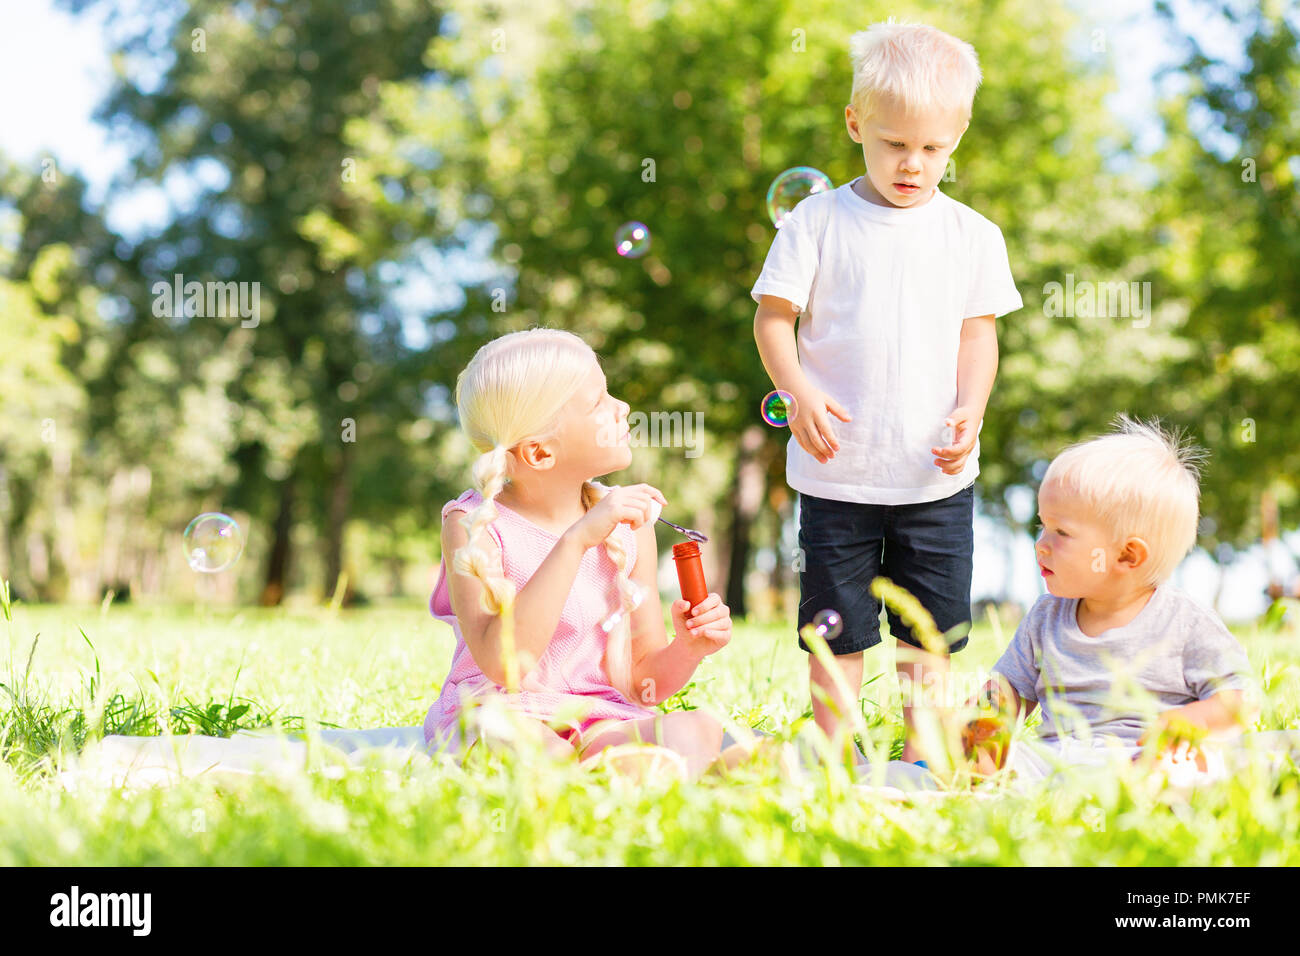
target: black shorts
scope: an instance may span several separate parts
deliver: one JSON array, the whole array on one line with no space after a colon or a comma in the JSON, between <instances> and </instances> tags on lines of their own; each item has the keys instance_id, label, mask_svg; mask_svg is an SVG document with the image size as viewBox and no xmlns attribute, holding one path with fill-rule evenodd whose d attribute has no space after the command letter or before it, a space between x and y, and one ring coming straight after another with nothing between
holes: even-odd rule
<instances>
[{"instance_id":1,"label":"black shorts","mask_svg":"<svg viewBox=\"0 0 1300 956\"><path fill-rule=\"evenodd\" d=\"M929 502L901 505L878 505L838 501L800 494L798 539L805 566L800 575L799 629L824 610L836 610L842 621L842 633L826 642L834 655L849 655L880 644L880 604L870 592L871 580L882 575L913 594L932 615L940 634L971 619L970 595L972 572L974 484L947 498ZM891 634L906 643L919 648L921 642L891 609L887 611ZM948 647L952 653L967 645L965 635ZM800 648L810 650L800 637Z\"/></svg>"}]
</instances>

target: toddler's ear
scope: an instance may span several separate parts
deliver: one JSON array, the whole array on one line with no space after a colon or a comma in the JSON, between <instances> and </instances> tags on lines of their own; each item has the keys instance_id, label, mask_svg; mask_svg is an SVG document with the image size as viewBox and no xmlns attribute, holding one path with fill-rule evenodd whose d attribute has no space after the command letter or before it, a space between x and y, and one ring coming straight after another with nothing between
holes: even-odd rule
<instances>
[{"instance_id":1,"label":"toddler's ear","mask_svg":"<svg viewBox=\"0 0 1300 956\"><path fill-rule=\"evenodd\" d=\"M1129 565L1132 570L1136 570L1148 562L1150 555L1150 550L1144 539L1132 535L1125 541L1118 559L1118 563Z\"/></svg>"}]
</instances>

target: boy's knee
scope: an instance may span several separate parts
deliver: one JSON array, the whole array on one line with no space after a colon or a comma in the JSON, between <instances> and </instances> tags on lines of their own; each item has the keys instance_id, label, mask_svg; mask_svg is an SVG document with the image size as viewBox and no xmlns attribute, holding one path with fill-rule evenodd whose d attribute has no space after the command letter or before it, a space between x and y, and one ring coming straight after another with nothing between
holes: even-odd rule
<instances>
[{"instance_id":1,"label":"boy's knee","mask_svg":"<svg viewBox=\"0 0 1300 956\"><path fill-rule=\"evenodd\" d=\"M841 655L834 655L832 659L837 667L842 671L854 667L861 667L864 659L864 651L859 651ZM814 673L824 672L825 670L819 658L814 653L807 653L810 671Z\"/></svg>"}]
</instances>

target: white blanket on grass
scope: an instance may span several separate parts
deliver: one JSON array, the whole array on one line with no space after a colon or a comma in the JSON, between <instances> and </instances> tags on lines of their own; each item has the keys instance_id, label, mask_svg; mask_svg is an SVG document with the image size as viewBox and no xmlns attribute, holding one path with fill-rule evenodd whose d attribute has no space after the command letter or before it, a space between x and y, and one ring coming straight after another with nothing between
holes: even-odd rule
<instances>
[{"instance_id":1,"label":"white blanket on grass","mask_svg":"<svg viewBox=\"0 0 1300 956\"><path fill-rule=\"evenodd\" d=\"M174 784L183 778L203 776L217 778L246 777L256 774L290 774L303 772L315 757L323 773L338 777L351 766L376 765L393 768L412 760L429 760L422 726L369 729L321 729L310 734L278 734L268 731L241 731L228 738L198 735L143 737L110 735L87 745L81 753L70 758L58 779L67 790L86 783L121 788L133 788Z\"/></svg>"},{"instance_id":2,"label":"white blanket on grass","mask_svg":"<svg viewBox=\"0 0 1300 956\"><path fill-rule=\"evenodd\" d=\"M88 784L118 788L138 788L173 784L188 777L245 778L257 774L297 774L314 765L328 776L341 776L350 768L367 766L395 770L413 761L428 761L438 756L426 746L423 726L368 729L320 729L309 734L277 734L271 731L242 731L228 738L197 735L149 737L110 735L87 745L82 752L69 758L58 778L65 790ZM1300 731L1270 731L1247 734L1223 749L1225 771L1232 772L1260 758L1274 765L1287 759L1300 760ZM891 760L882 779L867 766L860 767L860 788L900 794L904 791L933 792L937 786L919 766ZM723 739L724 748L733 742L729 733Z\"/></svg>"}]
</instances>

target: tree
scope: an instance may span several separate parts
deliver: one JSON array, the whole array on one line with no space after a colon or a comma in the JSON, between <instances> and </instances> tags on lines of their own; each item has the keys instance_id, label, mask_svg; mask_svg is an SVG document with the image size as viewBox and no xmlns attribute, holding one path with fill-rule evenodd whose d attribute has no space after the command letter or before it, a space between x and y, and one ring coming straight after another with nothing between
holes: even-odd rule
<instances>
[{"instance_id":1,"label":"tree","mask_svg":"<svg viewBox=\"0 0 1300 956\"><path fill-rule=\"evenodd\" d=\"M1300 324L1300 275L1300 202L1296 187L1300 172L1300 24L1284 4L1200 4L1217 34L1240 38L1240 61L1228 62L1206 53L1194 36L1182 30L1167 3L1156 6L1184 56L1164 72L1182 77L1184 88L1166 98L1161 111L1168 141L1154 160L1165 173L1162 188L1152 193L1154 211L1165 231L1160 266L1174 294L1187 303L1181 334L1197 347L1188 350L1169 372L1166 398L1202 436L1212 455L1202 485L1203 537L1214 552L1226 558L1259 538L1269 497L1276 501L1281 525L1294 529L1300 522L1300 497L1297 493L1300 453L1295 422L1300 415Z\"/></svg>"},{"instance_id":2,"label":"tree","mask_svg":"<svg viewBox=\"0 0 1300 956\"><path fill-rule=\"evenodd\" d=\"M144 4L143 16L110 18L120 54L118 80L101 110L101 119L141 141L132 166L137 179L159 183L178 173L204 185L195 201L144 246L141 281L129 319L136 339L168 343L180 376L193 374L194 354L229 348L240 356L222 389L242 414L228 454L239 465L229 485L213 474L208 482L259 515L269 513L273 537L261 600L278 603L289 576L294 522L300 515L325 528L327 592L342 570L342 540L358 469L354 446L340 437L358 407L394 423L421 413L420 389L396 378L411 367L392 358L407 351L382 287L367 270L397 244L392 238L366 249L343 245L324 223L348 223L362 213L363 197L350 188L358 158L342 139L347 122L375 108L384 82L429 76L422 56L441 19L437 9L414 0L350 3L304 0L231 4L194 0L180 10L164 0ZM233 283L252 293L259 315L156 314L147 291L177 273L197 282ZM133 74L129 65L167 57L161 77ZM113 395L111 418L121 419L122 388ZM72 0L73 9L84 9L94 0Z\"/></svg>"},{"instance_id":3,"label":"tree","mask_svg":"<svg viewBox=\"0 0 1300 956\"><path fill-rule=\"evenodd\" d=\"M453 6L455 24L432 42L430 58L465 80L435 93L412 89L355 129L381 129L397 143L437 143L436 181L467 217L482 216L495 228L495 255L510 280L493 275L455 313L455 341L475 345L506 331L542 323L578 331L601 354L608 376L635 410L700 412L708 424L710 455L726 460L728 473L716 486L723 502L700 501L699 521L708 522L715 508L730 531L718 567L727 572L726 599L737 615L745 612L743 582L751 532L772 533L789 514L768 514L769 493L745 494L751 473L783 480L772 461L783 456L788 433L761 425L758 406L770 388L751 336L754 305L748 294L774 233L763 204L768 185L783 168L806 164L822 168L838 185L861 173L861 152L843 130L843 107L849 96L848 37L869 22L837 3L721 0L701 5L521 3ZM1004 518L1006 489L1035 482L1035 465L1058 449L1062 438L1102 424L1145 393L1152 372L1178 345L1131 326L1130 316L1047 315L1038 289L1072 271L1100 280L1119 270L1143 274L1140 188L1104 166L1103 152L1119 149L1101 99L1110 84L1105 56L1081 63L1066 46L1078 24L1060 3L1015 2L991 16L982 2L896 14L933 23L975 44L987 74L947 191L1002 226L1027 308L1002 322L1003 365L982 434L984 501ZM644 222L653 236L642 258L620 258L613 249L615 229L627 220ZM647 479L688 490L700 463L657 456ZM1092 366L1077 359L1119 344L1128 357ZM405 176L429 169L412 158ZM506 308L493 309L494 286Z\"/></svg>"}]
</instances>

